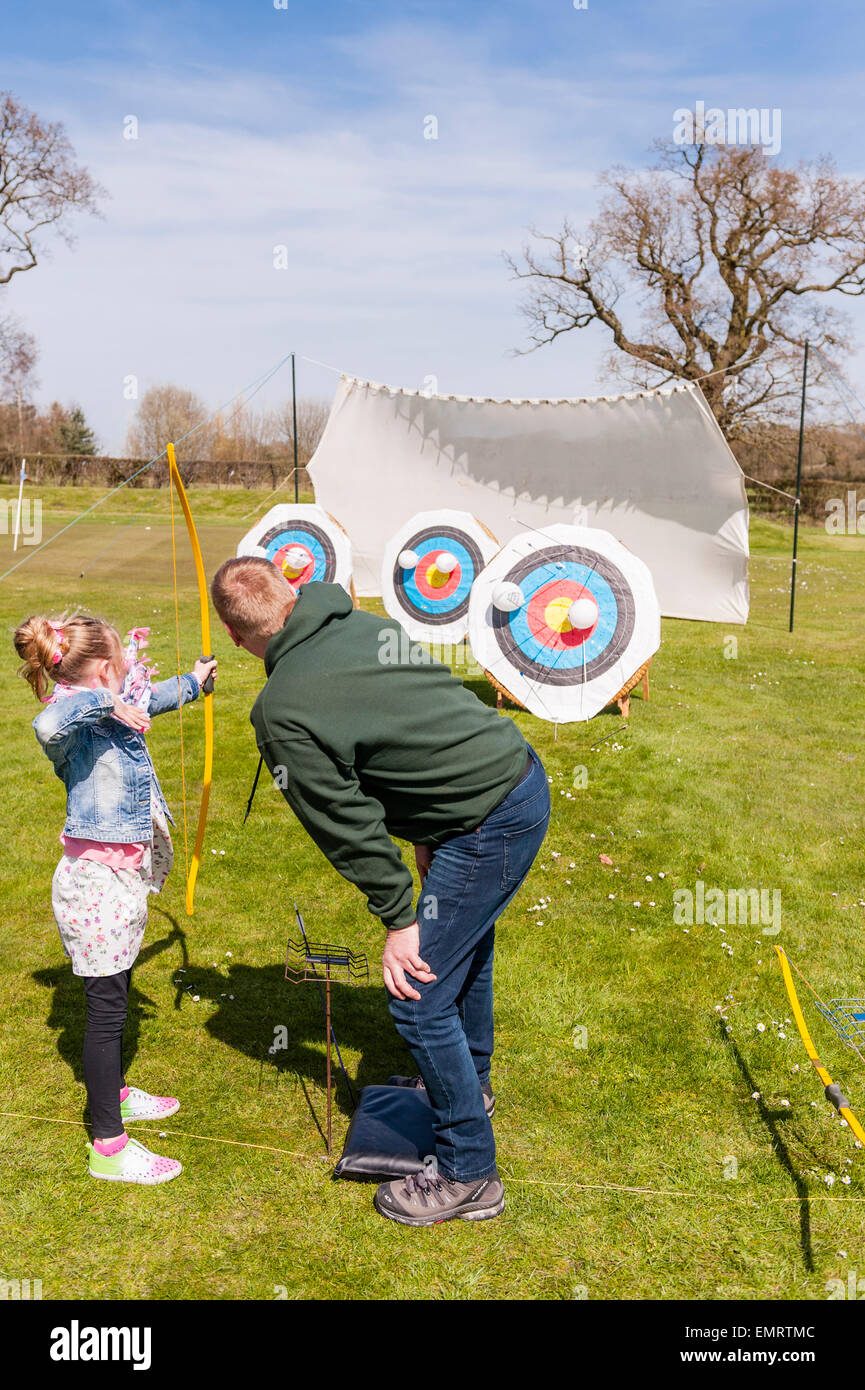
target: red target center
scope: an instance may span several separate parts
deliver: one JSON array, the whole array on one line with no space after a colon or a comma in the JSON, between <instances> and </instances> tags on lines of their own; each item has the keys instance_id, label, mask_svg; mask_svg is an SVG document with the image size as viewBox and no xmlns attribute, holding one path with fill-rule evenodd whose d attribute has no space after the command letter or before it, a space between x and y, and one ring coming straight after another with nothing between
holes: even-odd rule
<instances>
[{"instance_id":1,"label":"red target center","mask_svg":"<svg viewBox=\"0 0 865 1390\"><path fill-rule=\"evenodd\" d=\"M597 626L599 612L590 628L578 629L571 627L567 619L567 609L575 599L587 597L597 606L591 591L575 580L563 579L554 579L537 590L530 599L526 613L527 622L533 637L548 650L565 650L580 646L591 636Z\"/></svg>"},{"instance_id":2,"label":"red target center","mask_svg":"<svg viewBox=\"0 0 865 1390\"><path fill-rule=\"evenodd\" d=\"M298 586L310 582L315 570L315 560L308 547L301 542L294 540L281 547L274 553L273 562L281 571L293 586ZM295 550L303 552L306 558L303 567L298 571L294 564L286 566L287 555Z\"/></svg>"},{"instance_id":3,"label":"red target center","mask_svg":"<svg viewBox=\"0 0 865 1390\"><path fill-rule=\"evenodd\" d=\"M436 563L439 556L446 552L440 548L422 554L414 572L414 580L419 592L426 598L435 601L441 601L451 597L459 587L461 576L461 567L459 563L448 576L437 570Z\"/></svg>"}]
</instances>

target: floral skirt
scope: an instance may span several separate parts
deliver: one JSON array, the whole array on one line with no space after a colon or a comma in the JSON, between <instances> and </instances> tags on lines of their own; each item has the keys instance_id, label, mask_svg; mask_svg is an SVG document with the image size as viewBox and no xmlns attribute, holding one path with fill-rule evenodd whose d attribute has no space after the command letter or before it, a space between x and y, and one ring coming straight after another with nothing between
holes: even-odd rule
<instances>
[{"instance_id":1,"label":"floral skirt","mask_svg":"<svg viewBox=\"0 0 865 1390\"><path fill-rule=\"evenodd\" d=\"M111 976L131 967L138 955L147 922L148 894L161 890L170 869L173 855L167 826L161 816L154 824L154 837L140 869L113 869L101 862L64 855L57 866L52 883L52 906L64 951L71 961L74 974L86 977Z\"/></svg>"}]
</instances>

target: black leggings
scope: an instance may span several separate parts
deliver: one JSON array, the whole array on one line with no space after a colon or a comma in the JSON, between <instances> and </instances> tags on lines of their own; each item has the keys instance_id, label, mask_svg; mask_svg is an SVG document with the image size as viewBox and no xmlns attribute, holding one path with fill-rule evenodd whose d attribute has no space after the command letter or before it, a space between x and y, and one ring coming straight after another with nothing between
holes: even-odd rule
<instances>
[{"instance_id":1,"label":"black leggings","mask_svg":"<svg viewBox=\"0 0 865 1390\"><path fill-rule=\"evenodd\" d=\"M102 1139L118 1136L125 1131L120 1110L120 1092L125 1083L122 1061L122 1039L127 1016L128 995L131 975L131 967L115 975L84 978L87 1006L87 1021L83 1055L84 1080L87 1091L93 1137Z\"/></svg>"}]
</instances>

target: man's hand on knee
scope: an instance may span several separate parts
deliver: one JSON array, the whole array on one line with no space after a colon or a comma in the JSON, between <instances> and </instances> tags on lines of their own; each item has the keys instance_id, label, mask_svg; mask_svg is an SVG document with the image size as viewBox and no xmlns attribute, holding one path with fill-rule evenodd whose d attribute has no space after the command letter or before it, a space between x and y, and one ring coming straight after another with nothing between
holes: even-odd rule
<instances>
[{"instance_id":1,"label":"man's hand on knee","mask_svg":"<svg viewBox=\"0 0 865 1390\"><path fill-rule=\"evenodd\" d=\"M437 979L419 955L419 928L416 922L404 928L389 930L382 958L383 979L386 987L393 996L400 999L417 999L421 997L406 978L406 973L426 984Z\"/></svg>"}]
</instances>

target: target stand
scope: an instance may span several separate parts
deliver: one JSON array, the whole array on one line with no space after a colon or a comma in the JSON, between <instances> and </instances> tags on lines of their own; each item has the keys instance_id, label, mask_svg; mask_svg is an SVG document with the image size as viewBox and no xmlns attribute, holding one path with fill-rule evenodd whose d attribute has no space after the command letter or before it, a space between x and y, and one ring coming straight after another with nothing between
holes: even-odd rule
<instances>
[{"instance_id":1,"label":"target stand","mask_svg":"<svg viewBox=\"0 0 865 1390\"><path fill-rule=\"evenodd\" d=\"M301 937L299 942L289 938L286 951L285 978L294 983L313 982L317 984L325 1016L326 1037L327 1151L329 1158L332 1152L332 1044L336 1050L342 1072L353 1102L354 1096L343 1062L332 1024L331 985L334 981L352 985L369 982L368 960L365 954L353 952L350 948L310 941L300 912L295 903L296 920Z\"/></svg>"},{"instance_id":2,"label":"target stand","mask_svg":"<svg viewBox=\"0 0 865 1390\"><path fill-rule=\"evenodd\" d=\"M608 533L590 527L554 525L542 530L527 531L513 539L488 563L472 589L469 607L469 636L474 656L498 692L537 716L555 724L587 720L614 702L625 717L629 711L630 692L642 681L648 694L648 666L660 644L660 611L648 567Z\"/></svg>"},{"instance_id":3,"label":"target stand","mask_svg":"<svg viewBox=\"0 0 865 1390\"><path fill-rule=\"evenodd\" d=\"M351 543L346 532L333 517L315 504L282 504L272 507L247 533L238 544L236 555L264 558L275 564L296 589L312 582L338 583L348 591L357 606L352 576L353 561Z\"/></svg>"},{"instance_id":4,"label":"target stand","mask_svg":"<svg viewBox=\"0 0 865 1390\"><path fill-rule=\"evenodd\" d=\"M498 549L498 542L489 530L469 512L440 509L416 514L392 536L385 547L381 575L382 600L387 614L399 622L412 640L432 644L454 644L464 640L468 631L469 598L475 580Z\"/></svg>"}]
</instances>

